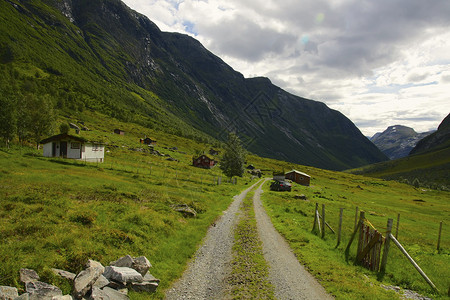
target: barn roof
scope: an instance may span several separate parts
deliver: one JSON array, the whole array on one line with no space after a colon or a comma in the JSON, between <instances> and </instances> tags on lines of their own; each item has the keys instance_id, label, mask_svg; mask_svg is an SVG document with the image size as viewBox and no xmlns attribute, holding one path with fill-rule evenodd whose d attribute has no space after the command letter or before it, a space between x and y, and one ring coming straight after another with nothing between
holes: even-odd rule
<instances>
[{"instance_id":1,"label":"barn roof","mask_svg":"<svg viewBox=\"0 0 450 300\"><path fill-rule=\"evenodd\" d=\"M285 174L294 173L292 172L308 177L309 177L311 176L307 174L296 170L292 170L290 171L285 173Z\"/></svg>"}]
</instances>

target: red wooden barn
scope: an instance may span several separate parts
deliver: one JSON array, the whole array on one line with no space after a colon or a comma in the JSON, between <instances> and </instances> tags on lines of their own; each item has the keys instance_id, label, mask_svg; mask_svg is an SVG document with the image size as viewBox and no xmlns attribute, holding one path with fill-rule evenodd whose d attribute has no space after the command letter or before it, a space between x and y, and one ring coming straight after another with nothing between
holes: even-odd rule
<instances>
[{"instance_id":1,"label":"red wooden barn","mask_svg":"<svg viewBox=\"0 0 450 300\"><path fill-rule=\"evenodd\" d=\"M285 174L285 178L293 181L297 183L305 186L309 186L310 184L310 176L305 173L297 171L298 170L293 170L286 173Z\"/></svg>"},{"instance_id":2,"label":"red wooden barn","mask_svg":"<svg viewBox=\"0 0 450 300\"><path fill-rule=\"evenodd\" d=\"M206 155L202 155L197 158L193 158L193 166L198 167L204 168L208 168L208 169L213 167L216 165L216 161Z\"/></svg>"}]
</instances>

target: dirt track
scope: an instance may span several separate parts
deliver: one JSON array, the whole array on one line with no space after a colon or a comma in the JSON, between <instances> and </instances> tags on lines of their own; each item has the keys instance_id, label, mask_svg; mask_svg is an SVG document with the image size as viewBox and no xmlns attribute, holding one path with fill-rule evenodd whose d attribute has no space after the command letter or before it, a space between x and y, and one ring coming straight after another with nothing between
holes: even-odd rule
<instances>
[{"instance_id":1,"label":"dirt track","mask_svg":"<svg viewBox=\"0 0 450 300\"><path fill-rule=\"evenodd\" d=\"M239 218L237 212L242 201L250 190L258 184L261 184L256 191L254 198L255 216L257 220L258 230L263 246L264 256L270 267L270 280L275 287L275 295L277 299L332 299L318 282L301 266L285 241L274 228L261 203L260 199L262 180L235 197L233 202L220 219L209 230L202 245L199 249L183 275L166 294L166 299L229 299L226 277L231 273L232 249L234 241L233 229Z\"/></svg>"}]
</instances>

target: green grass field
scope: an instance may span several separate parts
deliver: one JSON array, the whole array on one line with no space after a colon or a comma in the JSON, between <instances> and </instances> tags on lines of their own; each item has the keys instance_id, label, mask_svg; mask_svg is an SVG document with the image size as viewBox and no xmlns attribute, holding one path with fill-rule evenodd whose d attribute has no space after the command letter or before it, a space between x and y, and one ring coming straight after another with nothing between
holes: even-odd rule
<instances>
[{"instance_id":1,"label":"green grass field","mask_svg":"<svg viewBox=\"0 0 450 300\"><path fill-rule=\"evenodd\" d=\"M162 281L157 293L151 295L131 293L131 299L162 299L165 291L182 273L195 252L211 223L221 215L231 202L233 197L250 184L250 175L246 174L236 185L229 184L222 176L222 185L217 186L217 177L221 175L219 167L208 170L191 167L192 155L218 145L199 144L194 141L158 132L128 123L120 123L102 115L86 111L83 115L60 119L61 123L81 118L92 131L81 133L88 139L100 139L107 143L105 162L101 164L42 157L42 150L38 151L33 145L0 150L0 285L11 285L24 289L19 280L19 268L36 269L44 281L56 284L68 293L71 285L54 276L49 269L59 268L78 273L89 257L106 265L124 255L140 256L145 254L154 266L150 272ZM395 182L324 170L249 155L247 162L262 170L264 177L270 177L273 171L287 171L294 168L312 175L311 187L294 185L293 193L270 192L266 183L262 199L275 226L287 239L299 259L320 281L328 291L340 299L392 299L396 294L380 289L380 284L391 284L412 289L436 299L444 299L449 287L450 266L449 193L406 185ZM385 231L387 220L401 215L398 239L441 291L440 295L434 294L426 283L396 248L392 247L385 276L379 279L376 274L353 264L355 250L352 246L349 261L345 259L344 250L354 225L356 206L365 211L370 222L381 231ZM315 202L326 205L326 219L337 230L339 208L344 208L343 236L341 245L336 248L336 237L329 232L324 240L311 233ZM155 149L178 160L170 161L163 157L136 150L144 147L138 140L146 135L158 140ZM198 212L197 218L187 218L172 209L175 204L187 204ZM439 221L444 221L440 253L436 249ZM111 134L114 128L125 129L125 136ZM308 201L294 199L295 194L306 194ZM168 150L177 146L178 151Z\"/></svg>"},{"instance_id":2,"label":"green grass field","mask_svg":"<svg viewBox=\"0 0 450 300\"><path fill-rule=\"evenodd\" d=\"M262 199L275 226L286 238L299 259L324 286L327 290L340 299L390 299L396 295L381 288L379 284L394 285L414 290L437 299L445 299L450 285L450 231L448 227L450 212L450 193L426 189L419 189L397 182L307 168L312 180L310 188L294 184L294 191L290 193L271 192L267 182ZM439 289L441 294L435 294L425 281L398 249L392 244L384 277L354 264L357 242L352 243L349 260L345 258L344 252L354 227L356 207L366 212L366 218L381 232L385 233L388 218L394 219L394 234L398 214L400 214L398 240ZM337 232L340 208L344 208L342 238L341 244L336 248L337 236L327 229L325 240L312 232L314 217L315 203L319 203L319 213L325 203L327 221ZM440 220L444 222L440 252L436 250ZM307 201L293 198L297 194L307 195Z\"/></svg>"},{"instance_id":3,"label":"green grass field","mask_svg":"<svg viewBox=\"0 0 450 300\"><path fill-rule=\"evenodd\" d=\"M183 272L186 262L191 258L209 226L230 204L234 195L239 193L249 182L249 178L239 179L237 185L227 183L219 168L208 170L192 167L192 157L198 150L207 149L212 145L199 145L187 139L150 132L138 127L129 127L124 124L115 124L114 128L121 125L127 130L126 136L112 135L98 119L98 124L94 122L87 124L93 131L88 133L89 138L101 136L108 145L104 163L100 164L69 160L42 157L42 150L38 151L33 147L21 147L15 146L10 149L0 149L0 260L0 285L11 285L24 289L18 278L20 268L31 268L37 270L43 281L58 284L67 294L70 290L70 284L60 280L51 273L50 268L60 268L75 272L80 271L88 258L97 260L106 265L120 257L129 254L133 256L145 255L153 265L150 272L162 281L157 293L152 295L131 294L132 299L161 299L165 288ZM162 157L139 151L130 151L144 146L138 143L141 133L156 138L158 142L157 150L179 160L169 161ZM171 208L177 204L187 204L198 212L197 218L188 218ZM217 185L217 177L222 175L222 185ZM166 148L178 146L179 151L171 151Z\"/></svg>"}]
</instances>

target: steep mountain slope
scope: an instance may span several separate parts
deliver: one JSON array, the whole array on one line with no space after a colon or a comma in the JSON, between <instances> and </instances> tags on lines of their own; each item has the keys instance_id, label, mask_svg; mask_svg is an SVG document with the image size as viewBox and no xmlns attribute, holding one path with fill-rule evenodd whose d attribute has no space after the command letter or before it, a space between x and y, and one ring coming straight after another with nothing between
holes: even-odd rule
<instances>
[{"instance_id":1,"label":"steep mountain slope","mask_svg":"<svg viewBox=\"0 0 450 300\"><path fill-rule=\"evenodd\" d=\"M417 133L412 128L400 125L393 126L389 126L385 131L377 133L370 139L379 149L391 159L396 159L404 157L408 155L410 151L414 148L418 141L431 134L432 132Z\"/></svg>"},{"instance_id":2,"label":"steep mountain slope","mask_svg":"<svg viewBox=\"0 0 450 300\"><path fill-rule=\"evenodd\" d=\"M439 150L440 149L450 148L450 113L444 119L439 126L437 131L430 135L419 141L415 147L411 150L410 155L413 155L426 152Z\"/></svg>"},{"instance_id":3,"label":"steep mountain slope","mask_svg":"<svg viewBox=\"0 0 450 300\"><path fill-rule=\"evenodd\" d=\"M228 131L237 131L250 151L261 155L329 169L344 169L385 160L385 156L363 136L353 123L339 112L329 109L325 104L292 95L275 86L266 78L245 78L191 37L176 33L161 32L156 25L145 17L130 9L119 0L55 0L33 1L7 0L0 3L0 56L2 76L2 92L12 98L16 98L27 93L50 96L58 109L63 113L81 114L84 109L97 110L119 119L206 141L210 137L224 140ZM10 82L16 82L12 88Z\"/></svg>"}]
</instances>

